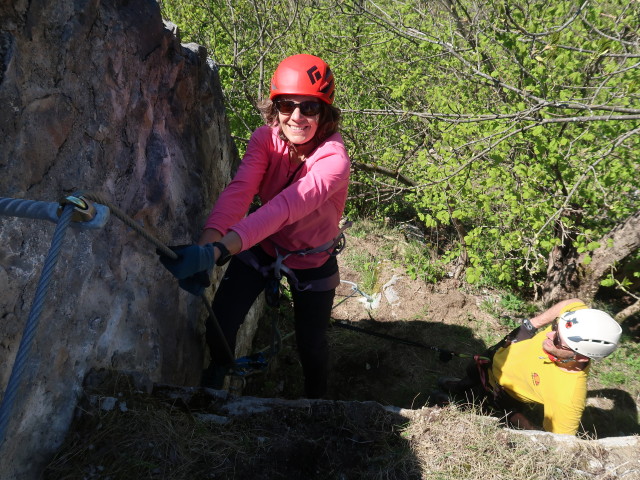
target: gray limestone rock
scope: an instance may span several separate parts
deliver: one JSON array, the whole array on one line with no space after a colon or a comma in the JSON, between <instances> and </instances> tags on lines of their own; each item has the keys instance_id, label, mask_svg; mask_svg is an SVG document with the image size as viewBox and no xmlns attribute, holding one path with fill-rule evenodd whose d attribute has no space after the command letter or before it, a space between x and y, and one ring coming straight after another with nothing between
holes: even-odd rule
<instances>
[{"instance_id":1,"label":"gray limestone rock","mask_svg":"<svg viewBox=\"0 0 640 480\"><path fill-rule=\"evenodd\" d=\"M202 46L181 44L175 26L162 20L158 4L154 0L101 1L0 0L0 197L52 201L83 189L104 195L152 235L168 245L189 243L197 238L206 215L237 164L237 153L230 137L216 68ZM200 300L179 289L176 281L158 262L154 246L113 216L101 230L68 230L52 280L0 456L2 479L34 478L64 438L86 373L93 367L141 372L152 380L184 385L196 385L206 354L203 344L203 308ZM0 215L0 393L7 384L55 227L54 223Z\"/></svg>"}]
</instances>

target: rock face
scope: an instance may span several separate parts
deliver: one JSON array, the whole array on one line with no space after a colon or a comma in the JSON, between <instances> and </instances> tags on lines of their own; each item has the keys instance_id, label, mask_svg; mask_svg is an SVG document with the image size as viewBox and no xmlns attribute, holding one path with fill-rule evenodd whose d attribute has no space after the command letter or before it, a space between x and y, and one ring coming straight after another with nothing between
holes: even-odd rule
<instances>
[{"instance_id":1,"label":"rock face","mask_svg":"<svg viewBox=\"0 0 640 480\"><path fill-rule=\"evenodd\" d=\"M238 156L229 134L215 65L197 45L181 45L174 26L163 22L157 2L150 0L82 1L0 0L0 197L53 201L79 190L100 192L158 239L171 246L195 241L208 211L236 165ZM177 283L158 262L155 247L113 216L102 230L68 230L49 290L0 456L2 479L35 477L65 436L85 374L91 369L104 368L139 372L153 381L195 386L205 359L203 344L203 310L201 300L178 289ZM7 384L55 226L48 222L0 216L0 392Z\"/></svg>"}]
</instances>

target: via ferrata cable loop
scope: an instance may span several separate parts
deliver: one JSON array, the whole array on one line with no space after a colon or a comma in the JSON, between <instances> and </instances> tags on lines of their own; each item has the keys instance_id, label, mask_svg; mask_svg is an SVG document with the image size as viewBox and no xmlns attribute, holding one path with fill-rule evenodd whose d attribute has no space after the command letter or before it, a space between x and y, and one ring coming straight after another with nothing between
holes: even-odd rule
<instances>
[{"instance_id":1,"label":"via ferrata cable loop","mask_svg":"<svg viewBox=\"0 0 640 480\"><path fill-rule=\"evenodd\" d=\"M60 217L64 209L67 205L71 205L74 207L71 219L74 222L87 222L92 220L96 215L96 210L93 204L87 201L81 196L70 195L60 200L57 212L58 217Z\"/></svg>"},{"instance_id":2,"label":"via ferrata cable loop","mask_svg":"<svg viewBox=\"0 0 640 480\"><path fill-rule=\"evenodd\" d=\"M61 249L63 239L73 214L73 209L72 205L66 205L63 209L52 240L49 252L46 258L29 316L24 328L22 337L7 386L0 407L0 446L4 441L6 430L26 365L31 348L39 322L50 281Z\"/></svg>"},{"instance_id":3,"label":"via ferrata cable loop","mask_svg":"<svg viewBox=\"0 0 640 480\"><path fill-rule=\"evenodd\" d=\"M109 218L109 208L103 205L92 204L81 197L69 196L60 201L60 203L52 202L37 201L25 199L5 198L0 197L0 215L41 220L46 220L58 224L63 207L67 205L74 205L70 226L76 229L84 230L89 229L100 229L105 225Z\"/></svg>"}]
</instances>

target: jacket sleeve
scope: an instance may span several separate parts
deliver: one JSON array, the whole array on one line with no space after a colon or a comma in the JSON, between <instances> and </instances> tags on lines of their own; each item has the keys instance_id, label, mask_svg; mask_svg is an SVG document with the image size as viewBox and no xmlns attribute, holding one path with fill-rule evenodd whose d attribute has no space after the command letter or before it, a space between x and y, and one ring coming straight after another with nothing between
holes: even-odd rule
<instances>
[{"instance_id":1,"label":"jacket sleeve","mask_svg":"<svg viewBox=\"0 0 640 480\"><path fill-rule=\"evenodd\" d=\"M261 127L253 133L244 156L236 174L233 179L220 195L206 221L204 228L213 228L224 234L244 217L258 191L268 166L271 136L269 127Z\"/></svg>"}]
</instances>

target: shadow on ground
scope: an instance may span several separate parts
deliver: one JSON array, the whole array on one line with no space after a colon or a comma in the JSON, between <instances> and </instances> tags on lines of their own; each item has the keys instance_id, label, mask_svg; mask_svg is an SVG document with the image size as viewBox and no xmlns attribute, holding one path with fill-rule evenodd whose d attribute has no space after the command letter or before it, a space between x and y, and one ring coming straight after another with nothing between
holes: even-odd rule
<instances>
[{"instance_id":1,"label":"shadow on ground","mask_svg":"<svg viewBox=\"0 0 640 480\"><path fill-rule=\"evenodd\" d=\"M378 321L363 319L349 324L370 333L344 329L334 323L329 332L331 363L327 399L340 400L375 401L383 405L405 408L419 408L429 403L429 393L436 388L436 381L439 376L449 376L462 373L471 355L485 351L484 342L473 338L471 329L457 325L420 321ZM265 373L248 379L243 390L244 394L264 397L299 398L303 395L302 384L302 373L295 347L295 342L291 336ZM258 332L257 341L268 344L271 329L267 327L266 332ZM449 361L442 361L448 351L455 353ZM405 344L404 340L424 345L420 347ZM379 338L375 334L390 336L395 339Z\"/></svg>"},{"instance_id":2,"label":"shadow on ground","mask_svg":"<svg viewBox=\"0 0 640 480\"><path fill-rule=\"evenodd\" d=\"M429 396L437 387L437 378L441 376L463 376L467 364L474 354L482 354L487 346L483 341L474 337L471 329L464 326L418 320L404 321L380 321L365 318L349 323L372 334L339 328L336 324L330 329L331 367L327 399L337 400L374 401L382 405L413 409L431 405ZM581 433L590 438L631 435L640 433L636 403L629 393L619 389L601 389L588 391L587 406L583 415ZM259 397L296 399L303 397L302 374L293 336L283 343L281 351L265 372L246 380L242 393ZM537 424L542 425L543 411L541 406L531 405L527 414ZM268 344L272 329L262 326L255 341ZM442 361L441 350L456 353L449 361ZM422 344L424 348L404 344L402 340ZM376 337L376 333L393 337L399 340ZM286 316L281 319L284 329L288 329Z\"/></svg>"}]
</instances>

